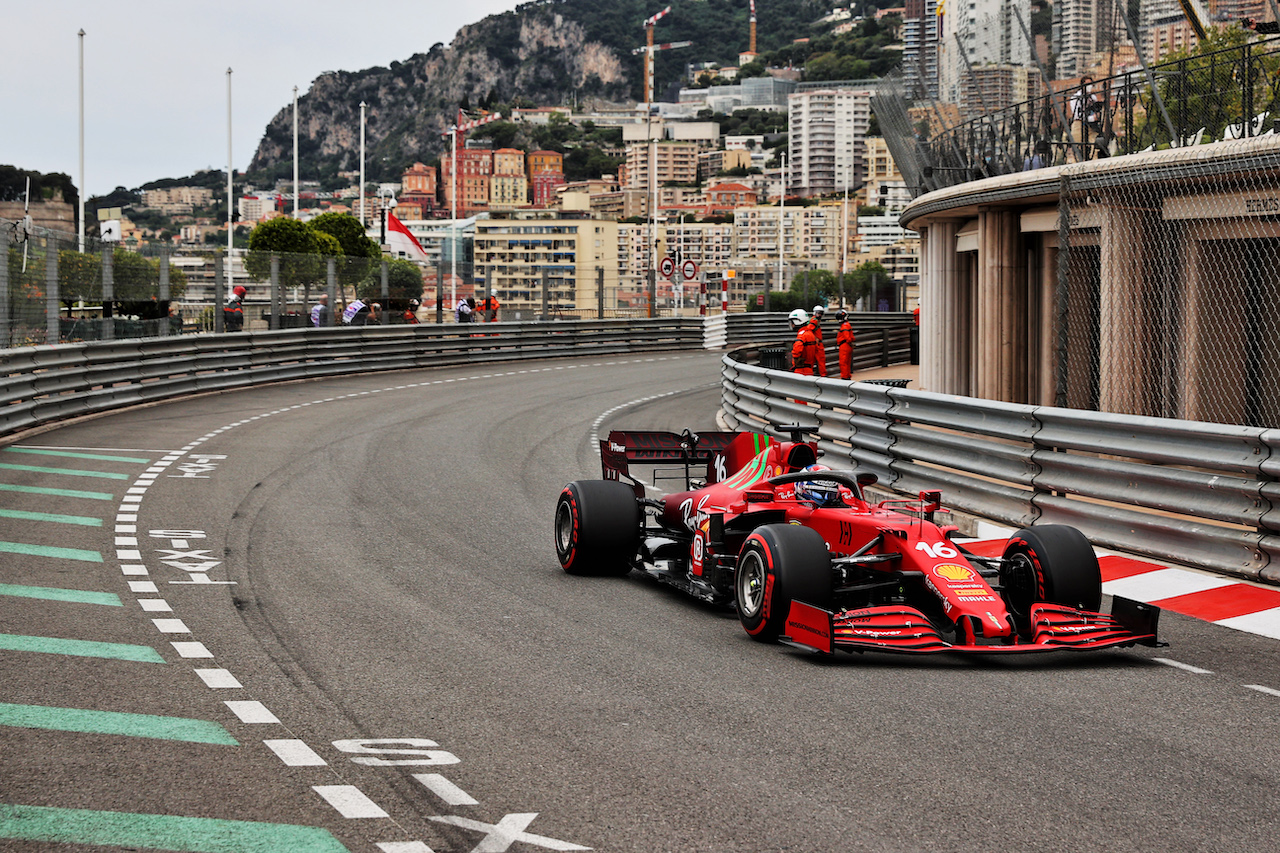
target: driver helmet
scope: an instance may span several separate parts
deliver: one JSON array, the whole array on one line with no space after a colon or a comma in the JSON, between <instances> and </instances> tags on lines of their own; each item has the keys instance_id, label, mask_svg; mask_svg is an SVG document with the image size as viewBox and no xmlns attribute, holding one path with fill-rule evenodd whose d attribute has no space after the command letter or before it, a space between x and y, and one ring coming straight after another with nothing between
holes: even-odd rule
<instances>
[{"instance_id":1,"label":"driver helmet","mask_svg":"<svg viewBox=\"0 0 1280 853\"><path fill-rule=\"evenodd\" d=\"M840 493L838 484L833 481L802 481L796 483L795 491L797 499L814 503L819 506L826 506L837 505L841 503ZM820 464L813 464L802 469L804 473L830 471L830 467Z\"/></svg>"},{"instance_id":2,"label":"driver helmet","mask_svg":"<svg viewBox=\"0 0 1280 853\"><path fill-rule=\"evenodd\" d=\"M798 308L789 313L789 322L792 328L796 328L808 322L808 316L804 310L805 309Z\"/></svg>"},{"instance_id":3,"label":"driver helmet","mask_svg":"<svg viewBox=\"0 0 1280 853\"><path fill-rule=\"evenodd\" d=\"M838 321L842 322L846 320L848 315L848 311L842 308L837 311L835 315Z\"/></svg>"}]
</instances>

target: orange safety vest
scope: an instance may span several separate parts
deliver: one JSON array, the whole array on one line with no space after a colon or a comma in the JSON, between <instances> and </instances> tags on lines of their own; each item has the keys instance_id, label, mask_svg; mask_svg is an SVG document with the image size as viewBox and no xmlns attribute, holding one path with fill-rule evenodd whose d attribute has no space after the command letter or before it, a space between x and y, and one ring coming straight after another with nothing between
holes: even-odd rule
<instances>
[{"instance_id":1,"label":"orange safety vest","mask_svg":"<svg viewBox=\"0 0 1280 853\"><path fill-rule=\"evenodd\" d=\"M838 351L841 379L847 380L851 378L853 349L856 338L852 330L851 322L845 321L840 326L836 336Z\"/></svg>"},{"instance_id":2,"label":"orange safety vest","mask_svg":"<svg viewBox=\"0 0 1280 853\"><path fill-rule=\"evenodd\" d=\"M799 329L791 353L794 372L813 376L819 363L818 360L820 345L813 329L810 325L806 324Z\"/></svg>"}]
</instances>

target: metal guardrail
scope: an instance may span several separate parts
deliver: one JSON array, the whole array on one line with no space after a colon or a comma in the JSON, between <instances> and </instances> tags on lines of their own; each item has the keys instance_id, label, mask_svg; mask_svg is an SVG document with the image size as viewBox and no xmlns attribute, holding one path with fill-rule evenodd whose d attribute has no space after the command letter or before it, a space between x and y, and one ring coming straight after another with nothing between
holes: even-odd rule
<instances>
[{"instance_id":1,"label":"metal guardrail","mask_svg":"<svg viewBox=\"0 0 1280 853\"><path fill-rule=\"evenodd\" d=\"M510 323L310 329L139 339L0 350L0 437L54 421L197 393L242 388L267 383L378 371L543 358L703 348L703 321L699 318L664 318L652 320L572 321L548 323Z\"/></svg>"},{"instance_id":2,"label":"metal guardrail","mask_svg":"<svg viewBox=\"0 0 1280 853\"><path fill-rule=\"evenodd\" d=\"M722 361L722 408L730 427L765 430L781 436L780 425L799 422L817 425L820 447L828 456L876 473L885 487L908 494L927 489L942 489L946 505L1018 527L1036 523L1064 523L1079 527L1096 545L1258 581L1280 584L1280 430L1009 404L860 383L815 378L744 363L731 351Z\"/></svg>"}]
</instances>

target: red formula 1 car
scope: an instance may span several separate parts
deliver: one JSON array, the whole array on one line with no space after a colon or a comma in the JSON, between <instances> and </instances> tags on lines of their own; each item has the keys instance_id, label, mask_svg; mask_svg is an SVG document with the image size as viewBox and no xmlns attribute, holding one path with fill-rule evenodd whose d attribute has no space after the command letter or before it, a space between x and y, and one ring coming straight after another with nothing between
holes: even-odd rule
<instances>
[{"instance_id":1,"label":"red formula 1 car","mask_svg":"<svg viewBox=\"0 0 1280 853\"><path fill-rule=\"evenodd\" d=\"M555 510L555 546L563 569L574 575L621 575L636 569L709 602L734 606L749 636L827 653L844 651L1019 653L1157 644L1158 608L1116 597L1110 614L1101 613L1101 574L1091 543L1075 528L1057 525L1033 526L1012 535L999 557L976 556L951 538L957 528L934 523L941 494L923 491L917 499L868 502L861 491L876 482L876 476L821 467L816 443L803 441L797 428L785 442L757 433L682 433L615 431L600 445L604 480L571 482L561 493ZM684 479L684 490L659 498L647 498L632 465L654 466L654 479ZM682 466L675 475L662 465Z\"/></svg>"}]
</instances>

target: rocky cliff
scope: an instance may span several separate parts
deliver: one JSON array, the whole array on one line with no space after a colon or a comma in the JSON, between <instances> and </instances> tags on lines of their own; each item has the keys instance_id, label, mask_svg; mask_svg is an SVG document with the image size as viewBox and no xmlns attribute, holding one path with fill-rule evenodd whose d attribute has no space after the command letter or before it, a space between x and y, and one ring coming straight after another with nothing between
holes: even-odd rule
<instances>
[{"instance_id":1,"label":"rocky cliff","mask_svg":"<svg viewBox=\"0 0 1280 853\"><path fill-rule=\"evenodd\" d=\"M643 20L663 8L661 0L538 0L461 29L450 46L438 45L405 61L357 72L340 71L322 74L299 100L299 156L305 176L316 177L359 168L360 102L366 103L366 172L369 180L393 179L411 162L429 160L444 151L443 135L461 104L522 101L534 105L625 101L640 97L641 59L630 51L644 43ZM684 63L698 59L732 63L747 44L747 0L668 0L674 9L659 25L658 42L692 39L696 46L679 57L660 56L658 68L664 81L678 80ZM808 24L826 8L820 0L772 0L760 12L761 45L779 45L808 32ZM270 122L250 166L250 172L267 177L284 177L292 171L292 107L287 105Z\"/></svg>"}]
</instances>

